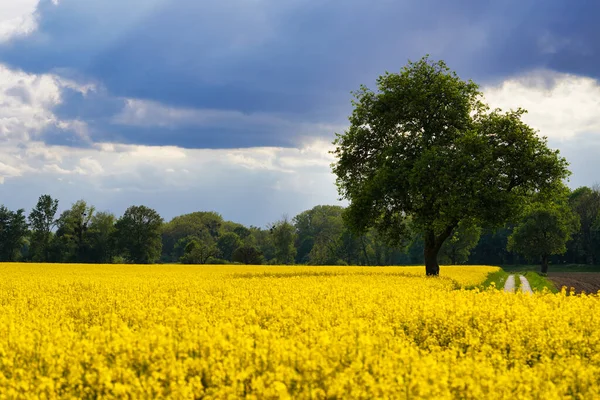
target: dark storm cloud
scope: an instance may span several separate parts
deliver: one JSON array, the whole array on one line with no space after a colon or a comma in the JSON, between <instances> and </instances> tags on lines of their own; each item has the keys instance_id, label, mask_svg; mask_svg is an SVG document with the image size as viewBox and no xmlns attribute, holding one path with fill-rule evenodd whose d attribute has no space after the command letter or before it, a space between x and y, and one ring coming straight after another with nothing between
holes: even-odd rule
<instances>
[{"instance_id":1,"label":"dark storm cloud","mask_svg":"<svg viewBox=\"0 0 600 400\"><path fill-rule=\"evenodd\" d=\"M295 132L271 127L200 127L187 124L172 124L168 127L120 126L111 119L126 98L148 99L169 107L234 110L245 113L285 114L289 121L341 123L349 111L349 92L362 83L372 85L375 77L386 70L397 71L409 58L416 59L427 53L445 60L464 77L473 78L480 82L493 82L513 74L537 68L546 68L596 77L600 76L599 62L600 32L596 19L600 12L600 3L594 1L512 0L501 2L466 0L455 1L431 0L416 2L383 0L361 1L231 1L159 0L99 1L62 0L58 6L43 0L38 7L39 29L29 36L13 40L0 48L0 61L28 72L66 74L99 83L102 95L83 96L75 92L64 94L61 106L55 110L58 118L79 119L89 124L93 139L145 144L169 144L190 147L231 147L293 144Z\"/></svg>"}]
</instances>

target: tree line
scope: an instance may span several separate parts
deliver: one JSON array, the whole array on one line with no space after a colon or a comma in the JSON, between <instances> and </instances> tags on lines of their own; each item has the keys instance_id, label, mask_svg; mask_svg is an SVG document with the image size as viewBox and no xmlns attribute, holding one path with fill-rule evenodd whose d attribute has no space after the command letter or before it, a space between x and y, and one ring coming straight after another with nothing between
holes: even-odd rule
<instances>
[{"instance_id":1,"label":"tree line","mask_svg":"<svg viewBox=\"0 0 600 400\"><path fill-rule=\"evenodd\" d=\"M88 263L163 263L208 264L240 263L245 264L372 265L422 265L424 261L424 237L418 230L406 232L402 240L392 242L375 227L362 234L355 234L344 216L346 209L340 206L318 205L289 219L285 217L262 228L225 220L217 212L195 212L178 216L166 223L156 210L143 206L131 206L118 218L110 212L96 210L94 206L80 200L57 216L58 200L43 194L28 215L23 208L12 211L0 205L0 261ZM440 249L440 263L445 264L486 264L497 265L547 261L553 263L595 264L600 262L600 189L582 187L572 191L567 189L552 202L534 203L519 221L494 229L467 223L460 223Z\"/></svg>"}]
</instances>

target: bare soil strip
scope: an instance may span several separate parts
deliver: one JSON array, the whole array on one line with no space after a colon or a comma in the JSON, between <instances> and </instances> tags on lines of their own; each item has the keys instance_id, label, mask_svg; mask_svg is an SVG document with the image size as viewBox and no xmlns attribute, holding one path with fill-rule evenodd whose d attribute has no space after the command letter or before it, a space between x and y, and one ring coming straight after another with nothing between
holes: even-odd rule
<instances>
[{"instance_id":1,"label":"bare soil strip","mask_svg":"<svg viewBox=\"0 0 600 400\"><path fill-rule=\"evenodd\" d=\"M527 279L523 275L519 275L519 278L521 282L521 291L524 293L533 293L533 292L529 283Z\"/></svg>"}]
</instances>

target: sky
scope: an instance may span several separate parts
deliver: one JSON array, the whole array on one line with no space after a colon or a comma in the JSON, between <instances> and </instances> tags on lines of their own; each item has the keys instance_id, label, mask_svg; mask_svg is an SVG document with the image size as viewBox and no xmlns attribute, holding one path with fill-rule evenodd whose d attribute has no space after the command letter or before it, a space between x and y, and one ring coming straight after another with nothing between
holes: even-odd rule
<instances>
[{"instance_id":1,"label":"sky","mask_svg":"<svg viewBox=\"0 0 600 400\"><path fill-rule=\"evenodd\" d=\"M227 219L259 227L321 204L345 204L339 200L331 170L333 134L345 131L352 108L350 92L363 84L373 88L376 77L387 71L397 72L408 62L426 55L443 60L463 78L478 82L489 105L506 109L522 107L530 112L523 118L571 163L570 187L595 185L600 164L600 30L596 20L600 7L596 0L507 0L503 1L469 0L446 1L354 0L0 0L0 203L12 209L32 209L41 193L58 198L62 210L81 198L97 208L121 215L128 206L142 204L156 209L166 220L193 211L217 211Z\"/></svg>"}]
</instances>

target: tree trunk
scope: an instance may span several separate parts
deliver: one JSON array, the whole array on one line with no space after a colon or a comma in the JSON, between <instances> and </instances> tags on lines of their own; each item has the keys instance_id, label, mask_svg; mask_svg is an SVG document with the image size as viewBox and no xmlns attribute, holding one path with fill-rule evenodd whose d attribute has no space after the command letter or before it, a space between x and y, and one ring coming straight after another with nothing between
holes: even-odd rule
<instances>
[{"instance_id":1,"label":"tree trunk","mask_svg":"<svg viewBox=\"0 0 600 400\"><path fill-rule=\"evenodd\" d=\"M435 276L439 275L440 268L437 259L439 251L441 245L438 245L433 229L425 233L424 240L424 258L427 276Z\"/></svg>"},{"instance_id":2,"label":"tree trunk","mask_svg":"<svg viewBox=\"0 0 600 400\"><path fill-rule=\"evenodd\" d=\"M428 245L426 240L424 254L426 273L427 276L435 276L439 275L439 269L440 271L439 265L437 261L437 258L439 250L435 248L435 246Z\"/></svg>"},{"instance_id":3,"label":"tree trunk","mask_svg":"<svg viewBox=\"0 0 600 400\"><path fill-rule=\"evenodd\" d=\"M370 260L367 252L364 235L361 236L361 241L363 253L364 257L365 257L366 265L372 265L370 262Z\"/></svg>"},{"instance_id":4,"label":"tree trunk","mask_svg":"<svg viewBox=\"0 0 600 400\"><path fill-rule=\"evenodd\" d=\"M427 276L435 276L439 275L440 269L437 259L438 258L438 254L444 242L452 233L458 222L455 222L446 227L446 228L439 236L435 236L433 229L426 231L424 237L424 258Z\"/></svg>"},{"instance_id":5,"label":"tree trunk","mask_svg":"<svg viewBox=\"0 0 600 400\"><path fill-rule=\"evenodd\" d=\"M547 274L548 270L548 257L547 255L543 255L541 258L541 273L546 274Z\"/></svg>"},{"instance_id":6,"label":"tree trunk","mask_svg":"<svg viewBox=\"0 0 600 400\"><path fill-rule=\"evenodd\" d=\"M586 256L586 263L589 265L594 265L594 257L592 253L590 248L589 247Z\"/></svg>"}]
</instances>

